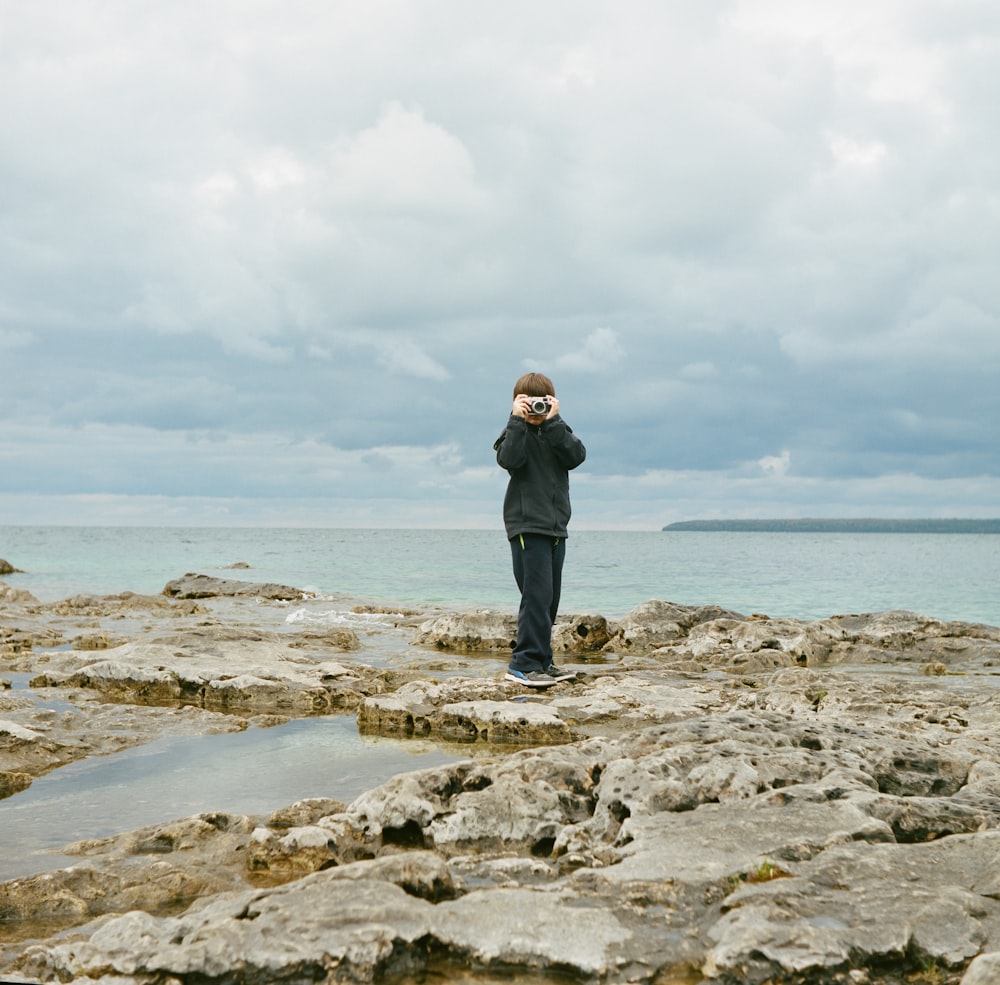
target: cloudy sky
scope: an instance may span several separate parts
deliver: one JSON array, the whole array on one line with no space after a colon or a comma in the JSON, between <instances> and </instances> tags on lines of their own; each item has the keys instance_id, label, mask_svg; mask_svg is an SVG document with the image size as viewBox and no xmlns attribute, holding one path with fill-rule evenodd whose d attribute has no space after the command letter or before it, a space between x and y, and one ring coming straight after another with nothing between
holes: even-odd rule
<instances>
[{"instance_id":1,"label":"cloudy sky","mask_svg":"<svg viewBox=\"0 0 1000 985\"><path fill-rule=\"evenodd\" d=\"M592 529L649 528L694 517L1000 516L1000 124L1000 6L993 0L507 0L170 0L0 0L0 523L244 523L362 526L498 527L505 478L490 448L507 417L514 379L530 368L553 376L566 418L590 453L573 478L575 526Z\"/></svg>"}]
</instances>

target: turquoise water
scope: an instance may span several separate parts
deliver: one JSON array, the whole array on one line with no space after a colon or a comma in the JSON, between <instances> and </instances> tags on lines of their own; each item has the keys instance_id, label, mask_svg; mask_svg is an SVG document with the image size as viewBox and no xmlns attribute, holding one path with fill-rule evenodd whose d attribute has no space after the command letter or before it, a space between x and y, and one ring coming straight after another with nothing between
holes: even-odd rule
<instances>
[{"instance_id":1,"label":"turquoise water","mask_svg":"<svg viewBox=\"0 0 1000 985\"><path fill-rule=\"evenodd\" d=\"M902 608L941 618L1000 624L1000 536L968 534L867 534L732 532L585 532L572 533L568 543L562 611L620 616L645 599L658 598L686 604L716 603L741 612L805 618ZM27 572L4 579L48 602L74 594L159 593L168 581L190 571L249 581L275 581L337 597L409 603L437 603L512 609L517 604L507 544L501 531L462 531L251 528L0 527L0 557ZM237 561L251 564L250 570L225 570Z\"/></svg>"},{"instance_id":2,"label":"turquoise water","mask_svg":"<svg viewBox=\"0 0 1000 985\"><path fill-rule=\"evenodd\" d=\"M213 735L165 738L109 756L90 758L66 765L35 780L27 790L0 801L0 881L78 862L80 858L58 852L71 841L101 837L202 812L264 814L306 797L325 797L348 802L399 772L441 765L461 757L426 743L359 736L353 717L336 716L295 720L274 728Z\"/></svg>"}]
</instances>

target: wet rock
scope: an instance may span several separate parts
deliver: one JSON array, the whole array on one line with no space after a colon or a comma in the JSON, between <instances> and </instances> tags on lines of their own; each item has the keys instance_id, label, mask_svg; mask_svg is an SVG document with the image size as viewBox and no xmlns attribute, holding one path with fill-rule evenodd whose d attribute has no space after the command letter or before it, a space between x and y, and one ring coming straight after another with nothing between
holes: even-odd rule
<instances>
[{"instance_id":1,"label":"wet rock","mask_svg":"<svg viewBox=\"0 0 1000 985\"><path fill-rule=\"evenodd\" d=\"M294 640L290 642L290 646L297 649L318 648L329 648L347 652L359 650L362 646L357 634L353 630L341 627L334 627L322 632L304 631Z\"/></svg>"},{"instance_id":2,"label":"wet rock","mask_svg":"<svg viewBox=\"0 0 1000 985\"><path fill-rule=\"evenodd\" d=\"M4 770L0 772L0 800L27 789L31 785L32 779L30 774L23 772ZM4 740L4 723L0 721L0 743Z\"/></svg>"},{"instance_id":3,"label":"wet rock","mask_svg":"<svg viewBox=\"0 0 1000 985\"><path fill-rule=\"evenodd\" d=\"M81 594L43 605L40 610L42 614L76 617L108 617L117 619L144 614L151 616L165 615L175 617L198 615L208 613L205 608L192 601L172 601L161 596L150 596L129 592L124 592L116 595L96 596Z\"/></svg>"},{"instance_id":4,"label":"wet rock","mask_svg":"<svg viewBox=\"0 0 1000 985\"><path fill-rule=\"evenodd\" d=\"M300 589L271 583L250 583L193 573L188 573L182 577L168 582L162 591L164 595L172 598L191 599L203 599L223 596L228 597L247 596L275 600L291 601L304 599L308 595Z\"/></svg>"},{"instance_id":5,"label":"wet rock","mask_svg":"<svg viewBox=\"0 0 1000 985\"><path fill-rule=\"evenodd\" d=\"M11 605L38 604L38 599L25 589L13 588L4 582L0 582L0 603L7 605Z\"/></svg>"},{"instance_id":6,"label":"wet rock","mask_svg":"<svg viewBox=\"0 0 1000 985\"><path fill-rule=\"evenodd\" d=\"M80 635L73 639L71 645L74 650L85 651L92 651L113 649L127 642L125 638L103 634Z\"/></svg>"},{"instance_id":7,"label":"wet rock","mask_svg":"<svg viewBox=\"0 0 1000 985\"><path fill-rule=\"evenodd\" d=\"M574 736L565 721L547 705L534 702L508 700L510 688L500 683L469 681L458 685L415 682L404 685L392 693L366 698L358 710L357 721L361 732L386 735L423 736L434 735L449 740L524 744L566 742Z\"/></svg>"},{"instance_id":8,"label":"wet rock","mask_svg":"<svg viewBox=\"0 0 1000 985\"><path fill-rule=\"evenodd\" d=\"M20 570L14 567L7 561L3 559L0 559L0 576L16 573L21 573Z\"/></svg>"},{"instance_id":9,"label":"wet rock","mask_svg":"<svg viewBox=\"0 0 1000 985\"><path fill-rule=\"evenodd\" d=\"M9 924L21 921L71 926L99 915L139 909L154 913L188 905L195 900L232 889L240 883L234 878L226 878L227 870L221 866L205 871L186 859L179 864L151 854L114 870L82 864L54 872L47 872L0 884L0 920Z\"/></svg>"},{"instance_id":10,"label":"wet rock","mask_svg":"<svg viewBox=\"0 0 1000 985\"><path fill-rule=\"evenodd\" d=\"M273 633L211 625L132 641L115 648L113 659L90 660L77 654L61 653L50 656L46 670L31 680L32 687L74 687L94 689L117 701L153 704L183 702L213 709L244 713L308 713L355 709L367 695L384 691L392 673L358 664L352 666L308 656L309 647L326 649L326 639L303 639L290 633Z\"/></svg>"},{"instance_id":11,"label":"wet rock","mask_svg":"<svg viewBox=\"0 0 1000 985\"><path fill-rule=\"evenodd\" d=\"M0 627L0 656L9 661L10 670L19 670L18 662L9 660L22 654L30 654L37 647L59 646L64 640L62 633L57 630L49 628L29 629L17 627Z\"/></svg>"}]
</instances>

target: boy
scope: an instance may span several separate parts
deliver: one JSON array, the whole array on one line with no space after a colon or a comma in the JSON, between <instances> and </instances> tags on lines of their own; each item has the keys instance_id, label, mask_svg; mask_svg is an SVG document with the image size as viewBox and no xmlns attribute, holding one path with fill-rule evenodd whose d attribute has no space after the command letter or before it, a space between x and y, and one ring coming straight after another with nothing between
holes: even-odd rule
<instances>
[{"instance_id":1,"label":"boy","mask_svg":"<svg viewBox=\"0 0 1000 985\"><path fill-rule=\"evenodd\" d=\"M498 464L510 474L503 510L505 527L512 554L514 576L521 594L516 642L504 680L530 687L544 688L576 676L553 665L550 633L558 610L568 522L571 515L568 472L582 463L587 455L583 444L559 415L559 404L551 379L539 373L527 373L514 385L512 410L505 429L494 445Z\"/></svg>"}]
</instances>

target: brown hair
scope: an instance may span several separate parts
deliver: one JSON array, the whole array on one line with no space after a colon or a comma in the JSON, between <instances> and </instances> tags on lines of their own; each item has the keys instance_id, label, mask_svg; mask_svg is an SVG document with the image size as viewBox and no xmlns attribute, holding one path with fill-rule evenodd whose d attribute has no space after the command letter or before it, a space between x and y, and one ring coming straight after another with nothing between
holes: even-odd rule
<instances>
[{"instance_id":1,"label":"brown hair","mask_svg":"<svg viewBox=\"0 0 1000 985\"><path fill-rule=\"evenodd\" d=\"M551 379L541 373L531 372L520 377L514 386L513 393L514 398L522 394L533 397L555 396L555 390Z\"/></svg>"}]
</instances>

